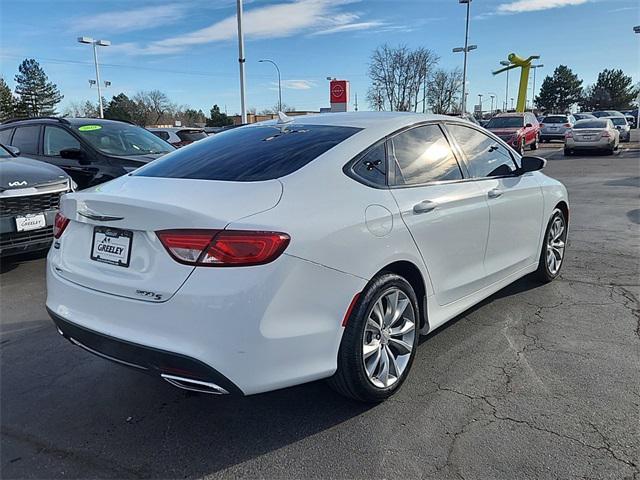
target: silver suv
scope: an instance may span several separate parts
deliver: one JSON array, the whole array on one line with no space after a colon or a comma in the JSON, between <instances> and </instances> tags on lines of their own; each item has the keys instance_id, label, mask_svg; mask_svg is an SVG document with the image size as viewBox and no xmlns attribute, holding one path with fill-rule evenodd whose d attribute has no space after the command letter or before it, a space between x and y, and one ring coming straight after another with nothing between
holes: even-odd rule
<instances>
[{"instance_id":1,"label":"silver suv","mask_svg":"<svg viewBox=\"0 0 640 480\"><path fill-rule=\"evenodd\" d=\"M545 116L541 122L540 139L543 142L548 142L552 140L559 140L564 141L566 132L572 128L576 121L573 115L556 114Z\"/></svg>"}]
</instances>

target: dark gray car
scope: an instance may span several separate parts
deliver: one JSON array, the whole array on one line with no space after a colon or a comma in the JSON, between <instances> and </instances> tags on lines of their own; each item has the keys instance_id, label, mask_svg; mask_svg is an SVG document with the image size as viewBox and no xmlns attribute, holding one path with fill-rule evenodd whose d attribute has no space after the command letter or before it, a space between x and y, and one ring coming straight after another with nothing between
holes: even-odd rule
<instances>
[{"instance_id":1,"label":"dark gray car","mask_svg":"<svg viewBox=\"0 0 640 480\"><path fill-rule=\"evenodd\" d=\"M13 147L0 146L0 256L3 257L24 252L42 250L48 248L52 241L54 220L58 209L61 195L71 190L73 185L72 180L60 168L40 161L18 156L19 151Z\"/></svg>"}]
</instances>

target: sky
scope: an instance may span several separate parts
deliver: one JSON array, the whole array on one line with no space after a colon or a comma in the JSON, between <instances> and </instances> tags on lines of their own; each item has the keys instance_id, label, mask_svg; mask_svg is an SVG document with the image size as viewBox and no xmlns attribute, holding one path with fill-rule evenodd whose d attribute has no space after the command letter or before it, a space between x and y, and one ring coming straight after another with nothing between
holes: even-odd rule
<instances>
[{"instance_id":1,"label":"sky","mask_svg":"<svg viewBox=\"0 0 640 480\"><path fill-rule=\"evenodd\" d=\"M0 74L12 88L19 63L25 58L35 58L65 97L58 110L62 111L70 103L97 99L96 87L90 88L88 80L95 78L91 46L76 43L79 35L112 41L112 46L98 48L102 79L112 83L102 94L108 99L121 92L132 95L141 90L162 90L176 103L208 112L214 102L231 115L240 111L236 11L236 0L0 0ZM359 110L371 109L365 99L369 83L367 72L371 51L383 44L430 48L440 57L439 68L462 67L463 55L451 49L463 45L466 7L455 0L244 0L244 21L247 86L247 106L260 110L277 105L277 76L274 66L257 60L270 59L277 62L282 73L283 102L300 110L315 110L329 106L328 76L351 81L351 110L357 93ZM560 64L568 65L587 85L593 83L603 68L620 68L640 82L640 35L633 32L633 25L640 25L640 2L636 0L472 0L469 42L479 47L468 54L468 76L469 104L478 103L478 94L483 94L483 109L489 109L492 93L501 106L505 97L506 75L491 75L511 51L523 56L540 55L535 88ZM517 97L517 75L511 75L509 97ZM529 96L534 88L531 78Z\"/></svg>"}]
</instances>

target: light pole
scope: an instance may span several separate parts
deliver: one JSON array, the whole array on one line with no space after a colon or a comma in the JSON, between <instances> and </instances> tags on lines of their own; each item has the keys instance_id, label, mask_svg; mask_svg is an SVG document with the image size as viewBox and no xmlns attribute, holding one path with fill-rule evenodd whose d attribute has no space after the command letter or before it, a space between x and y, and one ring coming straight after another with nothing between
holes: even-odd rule
<instances>
[{"instance_id":1,"label":"light pole","mask_svg":"<svg viewBox=\"0 0 640 480\"><path fill-rule=\"evenodd\" d=\"M482 100L483 94L478 93L478 100L479 98L478 104L480 108L479 112L480 114L481 119L482 117Z\"/></svg>"},{"instance_id":2,"label":"light pole","mask_svg":"<svg viewBox=\"0 0 640 480\"><path fill-rule=\"evenodd\" d=\"M513 111L514 107L514 99L515 98L511 97L511 108Z\"/></svg>"},{"instance_id":3,"label":"light pole","mask_svg":"<svg viewBox=\"0 0 640 480\"><path fill-rule=\"evenodd\" d=\"M538 65L533 65L532 64L531 69L533 69L533 81L532 102L532 111L535 100L536 86L536 69L544 67L543 63Z\"/></svg>"},{"instance_id":4,"label":"light pole","mask_svg":"<svg viewBox=\"0 0 640 480\"><path fill-rule=\"evenodd\" d=\"M274 65L277 71L278 77L278 88L279 96L278 107L278 111L282 111L282 105L281 84L281 77L280 70L277 64L273 61L269 59L263 59L259 60L259 62L260 63L268 62Z\"/></svg>"},{"instance_id":5,"label":"light pole","mask_svg":"<svg viewBox=\"0 0 640 480\"><path fill-rule=\"evenodd\" d=\"M505 95L504 110L506 111L508 110L509 80L509 70L507 70L506 73L506 86ZM500 64L504 66L509 66L511 62L507 61L503 61L500 61Z\"/></svg>"},{"instance_id":6,"label":"light pole","mask_svg":"<svg viewBox=\"0 0 640 480\"><path fill-rule=\"evenodd\" d=\"M77 42L85 44L91 44L93 47L93 51L94 61L96 73L96 80L99 104L99 108L100 118L104 118L102 97L101 92L101 83L100 79L99 66L97 54L97 46L110 46L111 42L107 40L95 40L90 37L86 37L78 37Z\"/></svg>"},{"instance_id":7,"label":"light pole","mask_svg":"<svg viewBox=\"0 0 640 480\"><path fill-rule=\"evenodd\" d=\"M490 94L491 102L491 108L490 113L493 117L494 107L494 102L495 96L494 94Z\"/></svg>"},{"instance_id":8,"label":"light pole","mask_svg":"<svg viewBox=\"0 0 640 480\"><path fill-rule=\"evenodd\" d=\"M245 64L246 60L244 56L244 40L242 28L243 5L242 0L237 0L237 15L238 37L239 58L240 88L241 114L241 122L246 125L247 121L247 117L245 101Z\"/></svg>"},{"instance_id":9,"label":"light pole","mask_svg":"<svg viewBox=\"0 0 640 480\"><path fill-rule=\"evenodd\" d=\"M469 22L470 14L470 4L472 0L457 0L462 4L466 4L466 12L465 35L465 40L464 47L458 47L453 49L453 53L464 52L463 69L462 99L462 113L466 113L466 86L467 64L467 56L468 52L477 48L477 45L468 45Z\"/></svg>"}]
</instances>

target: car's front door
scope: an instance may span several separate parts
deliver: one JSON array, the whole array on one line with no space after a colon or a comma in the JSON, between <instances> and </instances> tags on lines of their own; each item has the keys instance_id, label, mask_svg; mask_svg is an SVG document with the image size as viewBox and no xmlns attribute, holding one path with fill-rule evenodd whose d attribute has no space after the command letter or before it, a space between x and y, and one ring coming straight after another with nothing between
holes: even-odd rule
<instances>
[{"instance_id":1,"label":"car's front door","mask_svg":"<svg viewBox=\"0 0 640 480\"><path fill-rule=\"evenodd\" d=\"M474 128L458 124L447 124L447 128L461 150L470 176L477 180L473 183L480 188L489 205L491 220L484 265L487 273L488 281L492 283L536 262L539 256L539 243L543 221L543 199L542 192L536 173L518 174L515 160L510 150L497 140Z\"/></svg>"},{"instance_id":2,"label":"car's front door","mask_svg":"<svg viewBox=\"0 0 640 480\"><path fill-rule=\"evenodd\" d=\"M387 143L389 162L391 191L399 207L402 218L412 235L423 257L433 285L438 304L446 305L478 290L484 283L485 274L483 262L489 225L489 211L483 193L475 183L464 181L462 171L439 124L430 124L412 128L393 136Z\"/></svg>"},{"instance_id":3,"label":"car's front door","mask_svg":"<svg viewBox=\"0 0 640 480\"><path fill-rule=\"evenodd\" d=\"M82 188L88 186L98 170L89 163L86 158L63 158L60 154L61 150L74 149L72 150L82 151L82 145L73 135L64 129L56 126L46 125L44 129L42 155L40 159L56 165L62 169Z\"/></svg>"}]
</instances>

